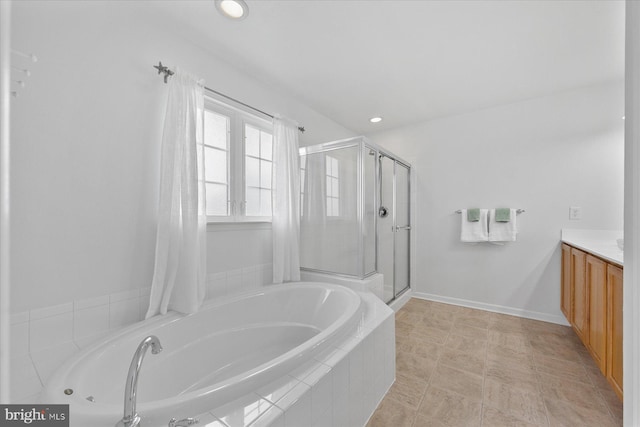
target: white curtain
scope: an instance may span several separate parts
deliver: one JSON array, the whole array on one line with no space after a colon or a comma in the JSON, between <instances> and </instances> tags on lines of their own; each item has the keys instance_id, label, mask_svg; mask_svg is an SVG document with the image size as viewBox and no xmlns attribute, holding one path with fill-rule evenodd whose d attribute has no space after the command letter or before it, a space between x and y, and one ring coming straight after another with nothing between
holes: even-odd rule
<instances>
[{"instance_id":1,"label":"white curtain","mask_svg":"<svg viewBox=\"0 0 640 427\"><path fill-rule=\"evenodd\" d=\"M197 312L204 298L206 271L206 214L205 207L203 138L204 114L203 82L177 68L169 83L169 93L162 140L162 151L160 177L160 190L154 273L149 306L146 318L166 313L168 309L184 313Z\"/></svg>"},{"instance_id":2,"label":"white curtain","mask_svg":"<svg viewBox=\"0 0 640 427\"><path fill-rule=\"evenodd\" d=\"M300 239L300 178L298 128L297 122L275 116L273 124L273 157L274 161L273 170L273 181L272 204L273 211L272 228L273 252L273 283L279 283L300 280L300 257L299 253Z\"/></svg>"}]
</instances>

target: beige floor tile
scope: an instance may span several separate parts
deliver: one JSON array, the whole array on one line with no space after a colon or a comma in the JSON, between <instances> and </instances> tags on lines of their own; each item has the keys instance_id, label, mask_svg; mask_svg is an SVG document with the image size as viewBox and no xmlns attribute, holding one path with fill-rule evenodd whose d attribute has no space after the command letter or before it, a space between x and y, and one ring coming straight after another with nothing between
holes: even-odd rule
<instances>
[{"instance_id":1,"label":"beige floor tile","mask_svg":"<svg viewBox=\"0 0 640 427\"><path fill-rule=\"evenodd\" d=\"M486 319L488 320L493 318L495 314L491 312L483 310L476 309L468 307L458 306L458 312L460 316L465 316L472 317L480 319Z\"/></svg>"},{"instance_id":2,"label":"beige floor tile","mask_svg":"<svg viewBox=\"0 0 640 427\"><path fill-rule=\"evenodd\" d=\"M431 341L438 344L444 344L450 332L441 329L430 327L424 326L419 328L414 328L409 335L415 338L424 340Z\"/></svg>"},{"instance_id":3,"label":"beige floor tile","mask_svg":"<svg viewBox=\"0 0 640 427\"><path fill-rule=\"evenodd\" d=\"M487 340L488 336L488 330L484 328L481 328L466 324L455 324L455 322L451 330L451 333L457 335L478 339Z\"/></svg>"},{"instance_id":4,"label":"beige floor tile","mask_svg":"<svg viewBox=\"0 0 640 427\"><path fill-rule=\"evenodd\" d=\"M440 318L436 316L426 316L421 318L421 319L416 325L416 329L418 330L422 328L432 328L444 331L449 332L453 325L453 321Z\"/></svg>"},{"instance_id":5,"label":"beige floor tile","mask_svg":"<svg viewBox=\"0 0 640 427\"><path fill-rule=\"evenodd\" d=\"M476 427L533 426L609 427L622 425L622 405L573 329L564 326L412 298L396 315L396 381L368 423L368 427L472 426Z\"/></svg>"},{"instance_id":6,"label":"beige floor tile","mask_svg":"<svg viewBox=\"0 0 640 427\"><path fill-rule=\"evenodd\" d=\"M490 323L490 319L485 317L478 317L471 315L467 314L458 315L455 320L455 325L463 325L472 326L477 328L488 329Z\"/></svg>"},{"instance_id":7,"label":"beige floor tile","mask_svg":"<svg viewBox=\"0 0 640 427\"><path fill-rule=\"evenodd\" d=\"M555 401L561 401L568 402L576 406L587 408L605 413L608 413L607 406L595 387L590 384L586 384L544 374L540 374L540 385L543 396L546 400L551 399Z\"/></svg>"},{"instance_id":8,"label":"beige floor tile","mask_svg":"<svg viewBox=\"0 0 640 427\"><path fill-rule=\"evenodd\" d=\"M493 345L511 349L517 352L526 353L531 351L528 340L528 338L525 334L519 333L497 331L489 328L488 335L488 342Z\"/></svg>"},{"instance_id":9,"label":"beige floor tile","mask_svg":"<svg viewBox=\"0 0 640 427\"><path fill-rule=\"evenodd\" d=\"M443 348L441 345L431 341L420 339L415 336L404 337L404 338L396 343L396 352L403 352L415 354L422 357L429 358L435 361L439 358Z\"/></svg>"},{"instance_id":10,"label":"beige floor tile","mask_svg":"<svg viewBox=\"0 0 640 427\"><path fill-rule=\"evenodd\" d=\"M534 353L534 363L538 372L574 381L590 384L590 381L588 376L586 370L581 363L570 362L565 360L553 358Z\"/></svg>"},{"instance_id":11,"label":"beige floor tile","mask_svg":"<svg viewBox=\"0 0 640 427\"><path fill-rule=\"evenodd\" d=\"M486 359L484 351L478 352L467 351L467 352L447 348L441 352L440 364L445 366L470 372L480 376L484 374L485 359Z\"/></svg>"},{"instance_id":12,"label":"beige floor tile","mask_svg":"<svg viewBox=\"0 0 640 427\"><path fill-rule=\"evenodd\" d=\"M553 333L559 335L563 335L567 336L572 335L576 336L571 327L547 322L530 319L526 319L522 318L521 321L524 328L529 331L533 333L541 332L546 333Z\"/></svg>"},{"instance_id":13,"label":"beige floor tile","mask_svg":"<svg viewBox=\"0 0 640 427\"><path fill-rule=\"evenodd\" d=\"M520 367L514 368L505 364L497 363L493 361L488 361L487 364L485 378L487 380L493 380L508 386L533 392L538 392L539 390L538 380L536 372L531 370L520 369Z\"/></svg>"},{"instance_id":14,"label":"beige floor tile","mask_svg":"<svg viewBox=\"0 0 640 427\"><path fill-rule=\"evenodd\" d=\"M396 355L396 372L399 374L404 374L409 376L413 376L425 380L429 379L436 365L436 361L431 358L422 357L413 353L399 352Z\"/></svg>"},{"instance_id":15,"label":"beige floor tile","mask_svg":"<svg viewBox=\"0 0 640 427\"><path fill-rule=\"evenodd\" d=\"M398 427L411 427L414 422L416 411L408 406L389 397L385 397L368 422L366 427L387 427L391 426Z\"/></svg>"},{"instance_id":16,"label":"beige floor tile","mask_svg":"<svg viewBox=\"0 0 640 427\"><path fill-rule=\"evenodd\" d=\"M512 349L494 345L489 343L487 351L487 366L499 369L517 370L522 372L534 374L537 372L536 369L532 354L519 352Z\"/></svg>"},{"instance_id":17,"label":"beige floor tile","mask_svg":"<svg viewBox=\"0 0 640 427\"><path fill-rule=\"evenodd\" d=\"M430 381L430 385L442 389L454 392L474 401L482 401L483 385L483 378L481 372L479 375L446 366L439 363Z\"/></svg>"},{"instance_id":18,"label":"beige floor tile","mask_svg":"<svg viewBox=\"0 0 640 427\"><path fill-rule=\"evenodd\" d=\"M482 423L482 427L545 427L548 425L545 418L545 422L541 424L536 424L525 421L494 408L485 406L483 409Z\"/></svg>"},{"instance_id":19,"label":"beige floor tile","mask_svg":"<svg viewBox=\"0 0 640 427\"><path fill-rule=\"evenodd\" d=\"M615 420L621 424L623 417L623 403L618 397L611 387L608 388L598 389L599 392L606 404L610 414L613 418Z\"/></svg>"},{"instance_id":20,"label":"beige floor tile","mask_svg":"<svg viewBox=\"0 0 640 427\"><path fill-rule=\"evenodd\" d=\"M396 323L414 325L419 322L420 322L423 317L422 313L416 312L401 311L396 314Z\"/></svg>"},{"instance_id":21,"label":"beige floor tile","mask_svg":"<svg viewBox=\"0 0 640 427\"><path fill-rule=\"evenodd\" d=\"M547 425L547 419L545 405L540 393L513 387L490 379L486 379L484 385L484 398L483 402L485 406L497 409L503 413L520 420L536 425Z\"/></svg>"},{"instance_id":22,"label":"beige floor tile","mask_svg":"<svg viewBox=\"0 0 640 427\"><path fill-rule=\"evenodd\" d=\"M453 322L457 316L457 311L451 310L450 306L435 306L428 311L423 314L423 318L432 318L441 320L446 321Z\"/></svg>"},{"instance_id":23,"label":"beige floor tile","mask_svg":"<svg viewBox=\"0 0 640 427\"><path fill-rule=\"evenodd\" d=\"M533 352L542 355L570 361L573 362L581 362L582 358L576 344L572 339L554 334L537 334L534 336L529 338L529 342L532 348Z\"/></svg>"},{"instance_id":24,"label":"beige floor tile","mask_svg":"<svg viewBox=\"0 0 640 427\"><path fill-rule=\"evenodd\" d=\"M417 410L419 406L428 384L427 380L419 378L415 376L409 375L402 373L397 373L396 380L389 391L388 396L404 404L409 407Z\"/></svg>"},{"instance_id":25,"label":"beige floor tile","mask_svg":"<svg viewBox=\"0 0 640 427\"><path fill-rule=\"evenodd\" d=\"M549 423L551 427L617 427L621 426L607 414L600 411L589 408L580 407L558 400L545 398L545 403L548 413Z\"/></svg>"},{"instance_id":26,"label":"beige floor tile","mask_svg":"<svg viewBox=\"0 0 640 427\"><path fill-rule=\"evenodd\" d=\"M425 426L478 427L481 422L481 403L444 389L430 386L427 390L418 412L415 426Z\"/></svg>"},{"instance_id":27,"label":"beige floor tile","mask_svg":"<svg viewBox=\"0 0 640 427\"><path fill-rule=\"evenodd\" d=\"M494 314L491 320L489 325L489 329L505 333L518 333L525 334L528 330L523 323L523 319L518 317L506 315L498 314Z\"/></svg>"},{"instance_id":28,"label":"beige floor tile","mask_svg":"<svg viewBox=\"0 0 640 427\"><path fill-rule=\"evenodd\" d=\"M396 336L404 337L406 336L410 336L413 331L414 331L415 327L413 324L400 322L396 322L395 326Z\"/></svg>"},{"instance_id":29,"label":"beige floor tile","mask_svg":"<svg viewBox=\"0 0 640 427\"><path fill-rule=\"evenodd\" d=\"M485 353L487 348L487 342L482 339L476 339L471 337L467 337L459 335L450 334L445 342L444 347L460 351L466 351L476 353Z\"/></svg>"}]
</instances>

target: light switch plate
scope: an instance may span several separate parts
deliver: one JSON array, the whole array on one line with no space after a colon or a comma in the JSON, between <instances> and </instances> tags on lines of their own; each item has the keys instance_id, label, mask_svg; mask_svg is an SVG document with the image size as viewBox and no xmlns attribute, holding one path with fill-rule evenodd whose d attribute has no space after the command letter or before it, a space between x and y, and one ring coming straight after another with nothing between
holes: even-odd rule
<instances>
[{"instance_id":1,"label":"light switch plate","mask_svg":"<svg viewBox=\"0 0 640 427\"><path fill-rule=\"evenodd\" d=\"M572 220L580 220L582 217L582 211L581 207L577 207L573 206L569 208L571 209L570 210L569 219Z\"/></svg>"}]
</instances>

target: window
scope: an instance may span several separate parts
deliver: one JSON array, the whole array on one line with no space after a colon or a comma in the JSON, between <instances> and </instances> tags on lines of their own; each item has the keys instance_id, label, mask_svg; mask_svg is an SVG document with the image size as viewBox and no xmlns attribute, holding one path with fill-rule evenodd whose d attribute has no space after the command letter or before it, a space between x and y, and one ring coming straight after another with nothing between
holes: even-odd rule
<instances>
[{"instance_id":1,"label":"window","mask_svg":"<svg viewBox=\"0 0 640 427\"><path fill-rule=\"evenodd\" d=\"M338 160L335 158L330 156L326 156L326 209L328 217L336 217L340 215L340 188L339 167Z\"/></svg>"},{"instance_id":2,"label":"window","mask_svg":"<svg viewBox=\"0 0 640 427\"><path fill-rule=\"evenodd\" d=\"M268 121L206 97L204 120L204 143L207 214L209 222L258 221L269 221L272 215L271 202L272 178L272 124Z\"/></svg>"},{"instance_id":3,"label":"window","mask_svg":"<svg viewBox=\"0 0 640 427\"><path fill-rule=\"evenodd\" d=\"M272 212L271 205L272 161L272 134L251 125L247 124L245 127L245 168L246 174L245 197L246 203L245 216L271 216Z\"/></svg>"},{"instance_id":4,"label":"window","mask_svg":"<svg viewBox=\"0 0 640 427\"><path fill-rule=\"evenodd\" d=\"M305 197L306 191L305 193L306 177L306 165L307 155L301 155L300 158L300 192L301 190L300 197L300 208L301 216L305 216Z\"/></svg>"}]
</instances>

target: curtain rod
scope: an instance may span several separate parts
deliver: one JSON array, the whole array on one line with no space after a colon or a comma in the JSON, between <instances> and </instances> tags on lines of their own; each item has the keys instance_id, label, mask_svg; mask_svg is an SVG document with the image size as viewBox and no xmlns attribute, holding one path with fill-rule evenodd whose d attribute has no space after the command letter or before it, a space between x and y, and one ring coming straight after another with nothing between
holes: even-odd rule
<instances>
[{"instance_id":1,"label":"curtain rod","mask_svg":"<svg viewBox=\"0 0 640 427\"><path fill-rule=\"evenodd\" d=\"M204 86L204 89L241 105L255 111L260 113L273 119L274 115L268 113L238 100L227 95L212 89L208 87ZM164 74L164 82L167 83L168 81L168 77L173 76L174 72L160 62L158 63L160 64L152 66L158 70L158 74ZM304 126L298 126L298 130L303 133L305 132Z\"/></svg>"}]
</instances>

